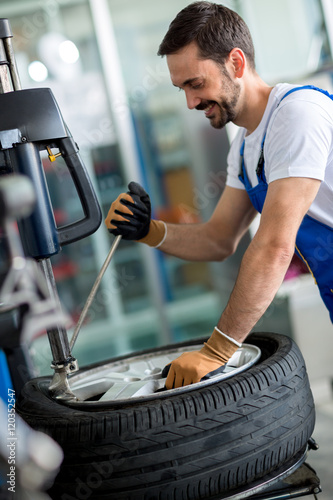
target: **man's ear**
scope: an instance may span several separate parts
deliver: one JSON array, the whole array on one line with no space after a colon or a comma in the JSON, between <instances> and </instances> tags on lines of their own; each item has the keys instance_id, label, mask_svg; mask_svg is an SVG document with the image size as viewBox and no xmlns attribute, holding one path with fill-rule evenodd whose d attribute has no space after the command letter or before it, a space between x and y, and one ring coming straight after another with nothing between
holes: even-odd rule
<instances>
[{"instance_id":1,"label":"man's ear","mask_svg":"<svg viewBox=\"0 0 333 500\"><path fill-rule=\"evenodd\" d=\"M246 58L244 53L241 49L237 48L233 48L229 54L228 59L229 62L236 78L242 78L243 75L245 70L246 62Z\"/></svg>"}]
</instances>

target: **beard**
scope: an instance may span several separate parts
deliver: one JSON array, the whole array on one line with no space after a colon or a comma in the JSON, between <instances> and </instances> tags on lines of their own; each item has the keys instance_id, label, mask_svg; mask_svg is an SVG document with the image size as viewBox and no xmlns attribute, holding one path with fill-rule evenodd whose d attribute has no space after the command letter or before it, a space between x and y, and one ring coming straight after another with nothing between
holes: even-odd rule
<instances>
[{"instance_id":1,"label":"beard","mask_svg":"<svg viewBox=\"0 0 333 500\"><path fill-rule=\"evenodd\" d=\"M221 70L224 80L222 87L221 97L215 101L203 101L195 108L198 110L205 110L209 105L213 104L217 105L212 116L206 117L209 119L212 126L217 129L221 129L228 123L234 121L237 115L236 109L240 93L240 85L233 82L229 75L223 66Z\"/></svg>"}]
</instances>

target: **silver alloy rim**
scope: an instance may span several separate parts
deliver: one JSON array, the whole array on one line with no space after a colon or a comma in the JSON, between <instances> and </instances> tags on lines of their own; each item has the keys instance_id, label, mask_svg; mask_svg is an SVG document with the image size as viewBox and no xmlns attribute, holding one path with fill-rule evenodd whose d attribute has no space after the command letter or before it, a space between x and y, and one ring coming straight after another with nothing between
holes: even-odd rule
<instances>
[{"instance_id":1,"label":"silver alloy rim","mask_svg":"<svg viewBox=\"0 0 333 500\"><path fill-rule=\"evenodd\" d=\"M117 361L108 363L74 374L69 381L70 387L80 403L84 402L89 403L98 401L103 402L121 401L141 399L155 399L163 394L180 393L186 390L198 388L227 379L247 370L259 360L261 352L257 346L246 344L239 348L228 362L223 373L214 376L207 380L188 386L161 392L165 386L165 378L161 378L163 368L183 353L200 349L202 344L188 347L174 348L130 357Z\"/></svg>"}]
</instances>

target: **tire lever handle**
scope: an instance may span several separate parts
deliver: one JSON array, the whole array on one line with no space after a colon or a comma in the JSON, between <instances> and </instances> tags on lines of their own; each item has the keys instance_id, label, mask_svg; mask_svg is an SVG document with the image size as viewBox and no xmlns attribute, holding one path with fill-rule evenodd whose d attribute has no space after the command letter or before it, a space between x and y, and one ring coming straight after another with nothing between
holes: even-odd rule
<instances>
[{"instance_id":1,"label":"tire lever handle","mask_svg":"<svg viewBox=\"0 0 333 500\"><path fill-rule=\"evenodd\" d=\"M88 297L80 316L69 345L71 352L77 339L79 332L84 321L86 317L88 311L93 301L99 287L100 283L107 268L111 260L122 237L120 234L114 240L109 252L106 258L104 263L101 268L93 286Z\"/></svg>"}]
</instances>

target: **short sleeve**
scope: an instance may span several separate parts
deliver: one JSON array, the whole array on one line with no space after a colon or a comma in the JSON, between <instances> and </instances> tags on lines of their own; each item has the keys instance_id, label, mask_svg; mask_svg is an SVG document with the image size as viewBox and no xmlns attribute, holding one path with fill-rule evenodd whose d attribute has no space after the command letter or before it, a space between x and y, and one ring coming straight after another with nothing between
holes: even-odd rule
<instances>
[{"instance_id":1,"label":"short sleeve","mask_svg":"<svg viewBox=\"0 0 333 500\"><path fill-rule=\"evenodd\" d=\"M333 126L332 119L328 111L332 105L331 101L324 103L322 99L329 101L329 98L323 95L308 98L302 95L297 99L283 101L272 116L267 132L264 151L266 176L268 183L285 177L305 177L317 179L322 181L325 177L325 170L332 141ZM307 90L303 92L311 92Z\"/></svg>"}]
</instances>

